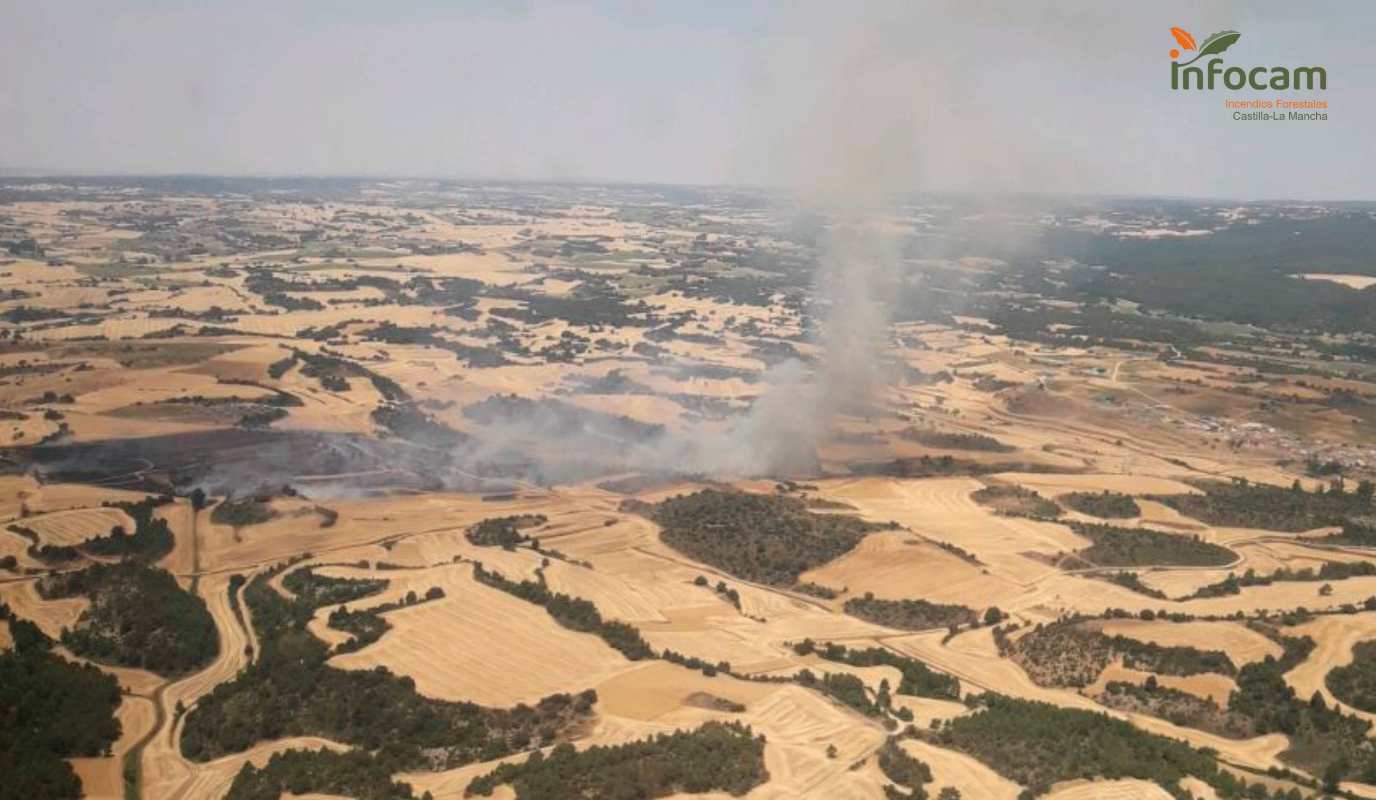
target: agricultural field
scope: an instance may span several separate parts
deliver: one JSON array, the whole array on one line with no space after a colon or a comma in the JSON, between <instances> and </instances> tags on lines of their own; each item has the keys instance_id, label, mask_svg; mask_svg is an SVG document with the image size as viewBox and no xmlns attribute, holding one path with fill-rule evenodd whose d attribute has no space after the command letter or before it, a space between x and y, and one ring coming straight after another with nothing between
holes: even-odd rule
<instances>
[{"instance_id":1,"label":"agricultural field","mask_svg":"<svg viewBox=\"0 0 1376 800\"><path fill-rule=\"evenodd\" d=\"M1376 715L1369 659L1376 636L1376 274L1353 254L1376 241L1370 208L1262 203L1226 218L1210 203L1075 200L1001 210L997 224L1042 237L1014 253L965 227L985 211L957 198L916 198L865 228L792 214L766 190L567 184L168 177L47 183L0 177L0 713L42 711L35 750L0 731L0 767L58 797L178 799L298 796L374 798L546 797L551 784L599 797L895 798L1376 797ZM858 307L831 286L832 242L875 228L897 238ZM1329 242L1330 254L1258 248L1249 237L1294 230ZM1227 241L1134 242L1110 231L1168 224ZM1194 298L1221 272L1239 289L1203 307ZM98 699L76 709L36 685L40 679ZM96 718L78 738L64 728L76 712ZM1204 277L1189 266L1206 255L1219 270Z\"/></svg>"}]
</instances>

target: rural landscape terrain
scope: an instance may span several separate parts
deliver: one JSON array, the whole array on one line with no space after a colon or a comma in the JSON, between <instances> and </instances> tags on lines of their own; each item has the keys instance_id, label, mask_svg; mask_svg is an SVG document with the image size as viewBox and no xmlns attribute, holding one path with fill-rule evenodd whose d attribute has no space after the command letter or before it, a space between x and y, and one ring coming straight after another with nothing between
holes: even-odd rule
<instances>
[{"instance_id":1,"label":"rural landscape terrain","mask_svg":"<svg viewBox=\"0 0 1376 800\"><path fill-rule=\"evenodd\" d=\"M908 196L880 215L807 208L762 189L355 178L0 178L0 798L63 798L709 798L1158 799L1376 797L1376 204L958 195Z\"/></svg>"}]
</instances>

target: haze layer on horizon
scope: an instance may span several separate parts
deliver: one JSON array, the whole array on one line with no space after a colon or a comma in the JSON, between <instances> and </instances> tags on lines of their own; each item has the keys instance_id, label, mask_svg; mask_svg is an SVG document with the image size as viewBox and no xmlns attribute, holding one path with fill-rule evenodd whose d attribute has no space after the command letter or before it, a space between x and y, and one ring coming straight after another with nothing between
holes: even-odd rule
<instances>
[{"instance_id":1,"label":"haze layer on horizon","mask_svg":"<svg viewBox=\"0 0 1376 800\"><path fill-rule=\"evenodd\" d=\"M1376 162L1369 143L1376 120L1376 82L1368 47L1376 32L1376 5L1362 2L1210 4L970 3L715 3L647 6L629 3L181 3L141 0L120 3L0 1L0 166L83 172L449 176L811 187L854 176L856 166L883 171L883 185L922 190L1356 199L1376 197ZM1199 41L1221 29L1243 33L1224 61L1241 66L1324 66L1329 81L1326 92L1171 91L1171 26L1188 28ZM1327 100L1326 122L1242 122L1233 119L1223 100L1283 98Z\"/></svg>"}]
</instances>

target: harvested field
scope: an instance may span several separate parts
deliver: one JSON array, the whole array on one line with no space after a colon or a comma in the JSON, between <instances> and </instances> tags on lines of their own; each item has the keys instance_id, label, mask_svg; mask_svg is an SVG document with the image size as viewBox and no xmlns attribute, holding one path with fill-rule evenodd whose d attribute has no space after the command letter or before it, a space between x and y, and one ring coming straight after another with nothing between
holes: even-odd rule
<instances>
[{"instance_id":1,"label":"harvested field","mask_svg":"<svg viewBox=\"0 0 1376 800\"><path fill-rule=\"evenodd\" d=\"M112 508L84 508L41 514L26 518L22 524L37 532L41 544L60 546L77 546L90 539L108 534L114 526L120 526L127 532L133 533L134 523L123 510Z\"/></svg>"},{"instance_id":2,"label":"harvested field","mask_svg":"<svg viewBox=\"0 0 1376 800\"><path fill-rule=\"evenodd\" d=\"M99 508L102 502L136 502L148 496L144 493L73 483L44 484L27 492L22 498L24 504L33 514L79 509Z\"/></svg>"},{"instance_id":3,"label":"harvested field","mask_svg":"<svg viewBox=\"0 0 1376 800\"><path fill-rule=\"evenodd\" d=\"M316 737L294 737L260 744L244 753L231 755L202 764L196 764L193 771L172 795L154 795L185 800L207 797L221 797L229 790L234 778L246 763L251 763L258 767L264 766L274 754L293 749L308 750L328 749L342 751L349 749L338 743ZM155 793L161 787L154 787Z\"/></svg>"},{"instance_id":4,"label":"harvested field","mask_svg":"<svg viewBox=\"0 0 1376 800\"><path fill-rule=\"evenodd\" d=\"M116 715L122 726L121 736L113 746L109 757L72 759L71 762L81 781L84 795L92 800L122 800L125 796L122 767L124 756L132 746L155 727L157 719L155 702L147 697L127 695L122 700Z\"/></svg>"},{"instance_id":5,"label":"harvested field","mask_svg":"<svg viewBox=\"0 0 1376 800\"><path fill-rule=\"evenodd\" d=\"M1227 708L1229 697L1237 688L1236 682L1230 677L1215 673L1205 673L1187 676L1162 675L1125 667L1119 660L1105 668L1096 681L1083 689L1086 695L1095 696L1101 694L1109 682L1123 682L1141 685L1154 675L1158 684L1169 688L1176 689L1213 702L1221 708Z\"/></svg>"},{"instance_id":6,"label":"harvested field","mask_svg":"<svg viewBox=\"0 0 1376 800\"><path fill-rule=\"evenodd\" d=\"M1008 582L988 575L978 567L937 546L903 533L880 532L870 534L851 552L822 567L803 573L800 580L825 586L839 592L844 590L843 599L871 593L882 599L900 599L919 597L935 602L958 603L975 596L997 597L1015 588Z\"/></svg>"},{"instance_id":7,"label":"harvested field","mask_svg":"<svg viewBox=\"0 0 1376 800\"><path fill-rule=\"evenodd\" d=\"M882 778L869 769L853 771L849 767L875 751L884 741L882 730L814 694L795 686L770 687L771 692L751 704L746 713L737 715L687 706L652 723L613 715L603 716L588 738L577 743L580 748L595 744L615 744L641 739L656 733L693 728L712 718L737 718L768 738L765 758L770 780L747 795L762 800L809 797L869 800L881 796ZM413 783L418 791L432 791L437 798L458 797L473 776L489 771L496 762L437 773L407 773L401 778ZM691 798L727 798L723 793L691 794ZM836 745L838 757L830 760L826 755L828 745Z\"/></svg>"},{"instance_id":8,"label":"harvested field","mask_svg":"<svg viewBox=\"0 0 1376 800\"><path fill-rule=\"evenodd\" d=\"M1286 682L1295 689L1298 696L1307 698L1318 692L1330 705L1337 704L1345 713L1355 714L1376 724L1376 714L1353 708L1335 698L1324 681L1333 669L1352 663L1354 646L1360 642L1376 638L1376 611L1348 615L1343 614L1318 617L1309 622L1286 629L1286 635L1309 636L1315 640L1316 646L1307 659L1285 674Z\"/></svg>"},{"instance_id":9,"label":"harvested field","mask_svg":"<svg viewBox=\"0 0 1376 800\"><path fill-rule=\"evenodd\" d=\"M1118 635L1167 647L1191 647L1203 650L1223 650L1237 666L1269 657L1280 657L1282 650L1278 644L1239 623L1231 622L1195 621L1177 623L1165 621L1149 621L1126 619L1106 620L1097 625L1098 629L1110 636Z\"/></svg>"},{"instance_id":10,"label":"harvested field","mask_svg":"<svg viewBox=\"0 0 1376 800\"><path fill-rule=\"evenodd\" d=\"M391 612L384 616L396 628L376 643L357 652L337 656L329 663L344 669L369 669L383 664L395 673L412 677L421 695L454 701L467 700L486 705L505 707L534 701L555 692L578 692L633 666L594 635L569 631L554 621L543 608L474 582L470 565L457 566L382 574L395 582L387 591L375 598L381 603L401 596L409 588L421 594L430 586L440 586L447 594L443 599ZM334 567L325 574L358 574Z\"/></svg>"},{"instance_id":11,"label":"harvested field","mask_svg":"<svg viewBox=\"0 0 1376 800\"><path fill-rule=\"evenodd\" d=\"M985 798L992 800L1015 800L1022 789L1019 785L1003 777L986 765L965 754L941 748L922 741L904 740L901 745L904 750L928 765L932 771L933 781L928 787L932 797L935 790L945 786L952 786L961 792L962 797Z\"/></svg>"},{"instance_id":12,"label":"harvested field","mask_svg":"<svg viewBox=\"0 0 1376 800\"><path fill-rule=\"evenodd\" d=\"M763 797L867 797L872 787L866 777L849 774L847 767L883 744L884 731L813 693L795 686L784 686L750 708L742 720L767 736L766 763L772 779L761 789ZM836 759L827 759L826 748L834 744L839 752Z\"/></svg>"},{"instance_id":13,"label":"harvested field","mask_svg":"<svg viewBox=\"0 0 1376 800\"><path fill-rule=\"evenodd\" d=\"M37 593L36 580L28 580L0 584L0 602L7 603L16 616L33 622L50 638L59 639L63 628L74 625L81 612L90 606L90 601L83 597L76 597L54 600L45 600Z\"/></svg>"},{"instance_id":14,"label":"harvested field","mask_svg":"<svg viewBox=\"0 0 1376 800\"><path fill-rule=\"evenodd\" d=\"M706 605L725 615L733 615L735 610L718 599L712 589L694 586L689 579L655 581L614 574L601 570L591 570L556 561L544 570L550 589L593 601L605 617L634 622L669 622L668 613L672 610ZM556 546L563 547L565 540L561 538Z\"/></svg>"},{"instance_id":15,"label":"harvested field","mask_svg":"<svg viewBox=\"0 0 1376 800\"><path fill-rule=\"evenodd\" d=\"M1083 625L1156 646L1220 650L1238 667L1282 655L1249 621L1284 613L1317 647L1283 677L1301 704L1316 692L1332 705L1324 677L1376 633L1376 576L1280 581L1181 599L1228 577L1365 562L1363 481L1376 479L1376 375L1364 361L1369 315L1353 293L1376 278L1339 272L1375 228L1357 206L1076 200L1040 209L1032 198L984 213L957 197L877 215L854 232L885 232L904 256L904 285L940 291L896 294L895 320L879 337L885 380L858 405L833 414L792 453L769 447L774 422L804 411L799 390L830 369L818 232L843 230L825 215L799 220L767 190L411 179L7 178L0 193L0 440L0 524L25 524L44 545L76 546L134 520L102 504L176 494L156 511L175 541L154 563L205 600L224 647L205 669L171 682L139 670L103 667L125 691L115 755L76 762L89 797L123 796L121 756L139 742L145 799L222 797L240 766L292 747L341 746L316 739L229 743L248 751L203 765L180 757L180 717L260 655L250 610L228 588L291 560L267 585L283 594L293 567L321 576L317 598L356 597L343 579L387 580L381 592L290 618L330 647L377 636L328 659L338 669L393 671L427 697L507 708L557 692L598 691L595 716L571 735L574 748L623 743L715 720L739 720L765 736L769 780L747 797L881 800L887 783L875 756L888 735L874 703L887 682L894 718L921 728L974 712L962 702L894 693L912 674L874 657L849 664L823 659L826 644L907 656L956 677L964 694L986 691L1095 712L1216 752L1229 769L1279 767L1290 741L1278 733L1239 741L1098 704L1106 682L1154 683L1226 706L1242 675L1154 675L1094 651L1057 665L1083 689L1043 688L997 647L993 625L1017 641L1038 625L1084 614ZM1224 298L1206 314L1147 286L1164 232L1211 231L1168 247L1214 242L1235 287L1277 280L1245 259L1228 263L1246 224L1342 249L1328 269L1279 278L1320 311ZM44 601L34 589L40 574L120 556L88 553L69 563L37 561L24 537L0 531L0 601L53 638L76 622L87 600ZM712 676L657 658L631 662L599 636L563 627L543 608L473 580L475 565L595 605L609 638L709 662ZM1218 491L1191 508L1202 517L1268 524L1270 510L1323 527L1301 534L1203 523L1147 496L1194 494L1199 481L1246 481L1327 496L1340 477L1345 499L1256 492L1268 506L1241 506ZM968 756L906 738L901 745L934 771L927 797L950 785L967 797L1015 800L1021 788ZM959 252L967 223L995 218L1042 241L1047 259L999 261ZM1253 728L1183 697L1124 692L1103 701L1231 732ZM1054 800L1165 800L1158 786L1104 778L1054 786ZM456 799L492 762L398 776L438 797ZM464 534L480 520L521 514L543 517L516 537L474 545ZM708 501L660 527L637 505L707 490ZM330 613L388 605L383 632L366 614L330 629ZM803 670L831 678L827 694L788 681ZM919 257L917 237L957 247L948 257ZM1065 239L1104 256L1094 267L1066 254ZM1194 655L1173 653L1156 669L1190 672ZM1100 302L1086 290L1109 277L1117 299ZM1183 542L1191 537L1237 554L1226 567L1218 553ZM1032 499L1091 493L1063 509ZM353 720L350 742L366 740L372 720ZM1071 527L1103 513L1118 529ZM1345 522L1349 544L1319 541ZM0 649L11 646L13 625L0 620ZM276 642L284 621L262 604ZM753 501L710 499L740 490Z\"/></svg>"},{"instance_id":16,"label":"harvested field","mask_svg":"<svg viewBox=\"0 0 1376 800\"><path fill-rule=\"evenodd\" d=\"M748 711L751 706L779 689L776 685L741 681L724 675L708 678L699 672L656 660L620 673L598 684L599 708L602 713L637 720L654 721L689 704L690 696L700 693L745 705Z\"/></svg>"}]
</instances>

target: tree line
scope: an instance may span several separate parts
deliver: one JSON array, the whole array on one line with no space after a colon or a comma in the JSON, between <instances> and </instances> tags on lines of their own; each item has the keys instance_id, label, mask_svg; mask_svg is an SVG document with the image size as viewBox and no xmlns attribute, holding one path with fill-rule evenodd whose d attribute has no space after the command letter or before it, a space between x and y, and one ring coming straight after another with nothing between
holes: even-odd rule
<instances>
[{"instance_id":1,"label":"tree line","mask_svg":"<svg viewBox=\"0 0 1376 800\"><path fill-rule=\"evenodd\" d=\"M523 762L503 764L491 772L474 779L466 789L465 796L490 796L499 785L510 785L518 800L565 800L572 797L645 799L720 791L740 797L770 778L764 762L765 737L754 735L750 728L734 722L710 721L694 730L655 735L648 739L615 746L595 746L579 751L569 744L558 745L547 756L537 750Z\"/></svg>"},{"instance_id":2,"label":"tree line","mask_svg":"<svg viewBox=\"0 0 1376 800\"><path fill-rule=\"evenodd\" d=\"M198 762L245 750L257 742L292 736L321 736L371 752L388 774L413 769L441 769L497 758L535 746L553 744L590 718L596 692L551 695L534 704L502 709L428 699L416 693L414 681L381 668L365 671L342 670L326 665L330 649L306 628L318 607L310 597L288 600L267 584L285 565L256 576L244 587L244 598L258 634L260 656L232 680L217 687L186 714L181 742L183 756Z\"/></svg>"},{"instance_id":3,"label":"tree line","mask_svg":"<svg viewBox=\"0 0 1376 800\"><path fill-rule=\"evenodd\" d=\"M83 795L81 782L66 758L105 756L121 734L121 724L114 714L122 699L118 681L95 666L73 664L52 652L53 643L33 622L16 617L5 603L0 603L0 621L8 621L13 646L0 650L0 793L7 797L75 800Z\"/></svg>"},{"instance_id":4,"label":"tree line","mask_svg":"<svg viewBox=\"0 0 1376 800\"><path fill-rule=\"evenodd\" d=\"M1148 496L1182 513L1212 525L1257 528L1290 532L1300 532L1322 527L1343 525L1350 517L1368 515L1373 512L1373 496L1376 492L1371 481L1361 481L1350 493L1342 479L1312 491L1305 491L1297 479L1289 489L1266 484L1254 483L1241 478L1230 481L1198 481L1192 483L1204 493Z\"/></svg>"},{"instance_id":5,"label":"tree line","mask_svg":"<svg viewBox=\"0 0 1376 800\"><path fill-rule=\"evenodd\" d=\"M64 629L60 640L75 653L102 663L139 668L165 675L177 675L195 671L211 661L220 650L220 635L203 599L182 589L170 572L137 562L126 561L115 564L98 563L77 571L56 573L40 579L36 587L45 600L84 596L91 601L72 627Z\"/></svg>"}]
</instances>

